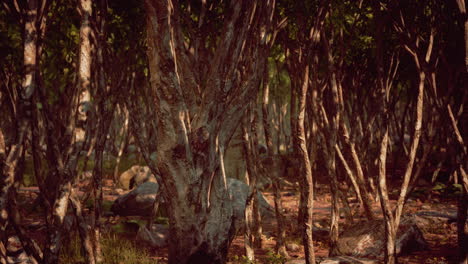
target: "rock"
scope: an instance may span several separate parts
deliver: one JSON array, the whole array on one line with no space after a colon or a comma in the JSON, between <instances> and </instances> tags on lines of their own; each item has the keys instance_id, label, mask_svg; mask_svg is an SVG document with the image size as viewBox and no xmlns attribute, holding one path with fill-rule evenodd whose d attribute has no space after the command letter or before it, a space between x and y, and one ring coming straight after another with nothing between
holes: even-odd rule
<instances>
[{"instance_id":1,"label":"rock","mask_svg":"<svg viewBox=\"0 0 468 264\"><path fill-rule=\"evenodd\" d=\"M296 252L300 250L300 246L298 244L294 243L287 243L286 245L286 249L289 251Z\"/></svg>"},{"instance_id":2,"label":"rock","mask_svg":"<svg viewBox=\"0 0 468 264\"><path fill-rule=\"evenodd\" d=\"M155 201L157 192L159 187L158 183L152 182L145 182L139 186L135 189L128 193L118 197L114 202L110 210L115 214L123 216L148 216L152 212L152 208Z\"/></svg>"},{"instance_id":3,"label":"rock","mask_svg":"<svg viewBox=\"0 0 468 264\"><path fill-rule=\"evenodd\" d=\"M330 256L341 256L345 255L349 256L366 257L380 257L384 255L385 242L384 221L382 220L376 220L363 223L359 223L353 226L341 233L336 248L330 252ZM396 239L396 253L399 255L405 255L413 251L428 249L428 245L423 236L421 231L417 225L414 217L404 217L401 220Z\"/></svg>"},{"instance_id":4,"label":"rock","mask_svg":"<svg viewBox=\"0 0 468 264\"><path fill-rule=\"evenodd\" d=\"M338 256L340 257L336 257L326 258L318 262L321 264L378 264L379 262L375 260L363 259L358 258L349 256Z\"/></svg>"},{"instance_id":5,"label":"rock","mask_svg":"<svg viewBox=\"0 0 468 264\"><path fill-rule=\"evenodd\" d=\"M248 195L249 191L249 186L241 181L232 178L228 178L227 180L229 192L233 205L234 215L236 231L240 231L243 226L244 219L245 205ZM258 196L260 208L259 208L262 218L268 217L274 217L274 210L272 206L268 203L262 193L259 190Z\"/></svg>"},{"instance_id":6,"label":"rock","mask_svg":"<svg viewBox=\"0 0 468 264\"><path fill-rule=\"evenodd\" d=\"M340 257L322 258L317 257L315 262L322 264L378 264L379 262L374 260L355 258L357 257L343 256L338 256ZM305 264L305 260L303 259L299 259L297 260L291 260L285 263L286 264Z\"/></svg>"},{"instance_id":7,"label":"rock","mask_svg":"<svg viewBox=\"0 0 468 264\"><path fill-rule=\"evenodd\" d=\"M423 225L432 223L437 224L449 223L458 221L457 220L457 213L456 211L448 212L426 211L420 211L415 214L415 216L418 224L423 224Z\"/></svg>"},{"instance_id":8,"label":"rock","mask_svg":"<svg viewBox=\"0 0 468 264\"><path fill-rule=\"evenodd\" d=\"M155 177L151 172L150 168L148 166L144 166L134 165L129 169L121 174L119 178L119 185L123 188L128 190L138 186L143 183L148 181L152 182L156 182L156 178Z\"/></svg>"},{"instance_id":9,"label":"rock","mask_svg":"<svg viewBox=\"0 0 468 264\"><path fill-rule=\"evenodd\" d=\"M123 216L148 216L151 211L153 205L156 198L157 191L159 187L158 183L149 181L142 184L128 193L118 197L114 202L110 210L115 214ZM245 206L249 190L249 186L239 180L228 178L228 183L229 193L233 204L234 216L236 223L236 230L239 230L243 226ZM258 191L258 195L260 206L260 210L262 217L274 217L274 211L271 205L266 200L262 193Z\"/></svg>"},{"instance_id":10,"label":"rock","mask_svg":"<svg viewBox=\"0 0 468 264\"><path fill-rule=\"evenodd\" d=\"M149 230L145 227L140 227L137 234L137 240L146 243L150 246L156 248L162 248L168 246L169 229L167 226L163 225L153 225L151 232L150 230Z\"/></svg>"}]
</instances>

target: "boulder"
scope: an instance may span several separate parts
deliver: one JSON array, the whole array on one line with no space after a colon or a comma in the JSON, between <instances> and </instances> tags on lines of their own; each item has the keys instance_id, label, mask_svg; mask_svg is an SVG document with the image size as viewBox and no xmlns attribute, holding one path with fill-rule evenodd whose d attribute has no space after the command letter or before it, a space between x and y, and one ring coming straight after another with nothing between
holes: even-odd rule
<instances>
[{"instance_id":1,"label":"boulder","mask_svg":"<svg viewBox=\"0 0 468 264\"><path fill-rule=\"evenodd\" d=\"M115 214L123 216L148 216L154 203L159 186L158 183L150 181L142 184L128 193L118 197L114 202L110 210ZM245 204L246 202L249 190L249 186L239 180L228 178L228 183L229 193L233 203L234 217L236 222L236 227L240 227L244 219ZM271 205L266 200L262 193L258 191L258 195L260 206L260 211L263 217L274 217L274 211Z\"/></svg>"},{"instance_id":2,"label":"boulder","mask_svg":"<svg viewBox=\"0 0 468 264\"><path fill-rule=\"evenodd\" d=\"M142 184L128 193L120 196L115 200L110 210L115 214L123 216L148 216L152 211L153 206L155 201L159 186L156 182L149 181Z\"/></svg>"},{"instance_id":3,"label":"boulder","mask_svg":"<svg viewBox=\"0 0 468 264\"><path fill-rule=\"evenodd\" d=\"M330 252L330 256L341 256L374 257L380 257L384 255L385 241L384 220L374 220L364 223L359 223L353 226L341 233L336 247ZM408 216L401 219L396 240L396 253L399 255L406 255L413 251L424 250L428 248L428 245L421 231L417 225L414 217Z\"/></svg>"},{"instance_id":4,"label":"boulder","mask_svg":"<svg viewBox=\"0 0 468 264\"><path fill-rule=\"evenodd\" d=\"M143 183L148 181L152 182L156 182L156 178L155 177L151 172L150 168L148 166L144 166L134 165L129 169L121 174L119 178L119 185L123 188L128 190L138 186Z\"/></svg>"},{"instance_id":5,"label":"boulder","mask_svg":"<svg viewBox=\"0 0 468 264\"><path fill-rule=\"evenodd\" d=\"M242 226L244 219L245 205L248 197L249 191L249 186L243 182L232 178L228 178L227 180L229 192L231 199L232 199L235 223L236 231L239 231ZM262 218L269 218L274 217L274 210L272 206L268 203L262 193L258 191L259 208Z\"/></svg>"},{"instance_id":6,"label":"boulder","mask_svg":"<svg viewBox=\"0 0 468 264\"><path fill-rule=\"evenodd\" d=\"M378 264L379 262L374 260L364 259L354 257L346 256L341 256L337 257L323 258L318 257L316 258L316 262L322 264ZM304 259L297 259L295 260L291 260L286 262L286 264L304 264L306 263Z\"/></svg>"},{"instance_id":7,"label":"boulder","mask_svg":"<svg viewBox=\"0 0 468 264\"><path fill-rule=\"evenodd\" d=\"M144 226L139 228L137 235L137 240L147 244L152 247L155 248L162 248L167 246L168 244L169 229L167 226L158 224L152 226L152 230L151 231L147 228Z\"/></svg>"}]
</instances>

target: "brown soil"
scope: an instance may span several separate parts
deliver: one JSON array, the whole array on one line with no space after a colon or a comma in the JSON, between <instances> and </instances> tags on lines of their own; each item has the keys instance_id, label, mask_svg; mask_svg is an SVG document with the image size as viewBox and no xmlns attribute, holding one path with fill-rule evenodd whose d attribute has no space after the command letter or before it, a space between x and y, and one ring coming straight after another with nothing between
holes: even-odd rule
<instances>
[{"instance_id":1,"label":"brown soil","mask_svg":"<svg viewBox=\"0 0 468 264\"><path fill-rule=\"evenodd\" d=\"M428 263L432 264L453 263L457 253L456 223L439 226L429 226L424 228L424 235L430 246L430 250L415 252L408 256L403 256L399 258L400 263ZM301 245L301 240L297 231L297 218L299 194L297 190L288 189L282 192L282 199L285 210L286 221L288 225L287 232L287 241ZM452 199L444 199L435 194L429 200L410 200L405 206L405 213L413 213L419 210L444 211L451 211L456 210L456 201ZM264 237L263 248L255 250L257 263L268 263L267 259L274 250L275 246L276 219L263 219L262 225ZM23 220L27 225L43 226L43 216L39 213L31 213L31 203L37 196L37 188L22 188L19 192L22 210ZM319 185L314 206L314 222L326 227L330 217L330 196L326 185ZM245 254L243 234L239 234L234 240L231 246L228 257L231 263L243 263L233 261L237 258L241 258ZM325 257L329 254L327 241L315 240L315 255L319 257ZM167 263L167 248L158 250L147 248L153 258L162 263ZM117 196L112 181L107 180L104 188L106 200L113 201ZM363 213L355 202L350 197L350 203L354 216L354 222L365 221ZM45 231L43 227L31 232L32 237L42 242ZM304 257L304 252L301 246L298 251L289 253L291 259L299 259ZM267 190L264 194L268 201L273 205L273 194ZM374 209L377 215L381 216L379 204L375 202ZM106 218L102 220L109 225L117 220ZM340 223L342 227L347 224L343 218ZM125 236L121 239L135 239L130 236Z\"/></svg>"}]
</instances>

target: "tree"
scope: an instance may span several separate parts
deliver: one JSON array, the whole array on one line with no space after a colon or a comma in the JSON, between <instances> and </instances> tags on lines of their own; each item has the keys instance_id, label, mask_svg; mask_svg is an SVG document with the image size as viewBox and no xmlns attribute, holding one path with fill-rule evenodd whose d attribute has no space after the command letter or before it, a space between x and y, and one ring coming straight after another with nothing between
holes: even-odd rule
<instances>
[{"instance_id":1,"label":"tree","mask_svg":"<svg viewBox=\"0 0 468 264\"><path fill-rule=\"evenodd\" d=\"M260 77L263 72L264 59L260 55L259 49L260 43L265 41L269 33L263 30L274 9L273 1L266 1L259 3L248 1L235 1L218 6L204 2L197 6L183 6L174 1L151 1L146 1L148 54L150 73L150 86L154 96L151 103L155 104L157 127L154 132L158 141L155 163L151 162L148 150L144 155L154 173L158 174L162 190L168 206L171 235L169 246L170 263L224 263L233 233L232 208L227 190L223 161L225 149L246 108L246 104L259 86ZM220 36L204 36L200 34L189 43L184 40L183 22L202 33L207 25L220 27ZM196 22L188 20L191 10L196 10ZM212 23L215 15L224 22L221 26ZM205 50L206 41L213 43L212 50ZM224 11L222 15L216 14L216 7ZM206 58L210 65L203 64Z\"/></svg>"}]
</instances>

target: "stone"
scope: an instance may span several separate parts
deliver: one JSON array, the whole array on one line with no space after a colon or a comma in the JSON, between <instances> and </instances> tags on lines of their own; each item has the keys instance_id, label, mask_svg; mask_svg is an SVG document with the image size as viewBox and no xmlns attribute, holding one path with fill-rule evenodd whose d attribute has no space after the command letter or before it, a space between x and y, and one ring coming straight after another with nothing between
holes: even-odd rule
<instances>
[{"instance_id":1,"label":"stone","mask_svg":"<svg viewBox=\"0 0 468 264\"><path fill-rule=\"evenodd\" d=\"M249 186L243 182L232 178L227 179L229 193L232 200L233 206L234 215L236 231L238 232L243 227L245 207L249 192ZM274 210L272 206L268 203L262 193L258 191L259 208L262 218L269 218L274 217Z\"/></svg>"},{"instance_id":2,"label":"stone","mask_svg":"<svg viewBox=\"0 0 468 264\"><path fill-rule=\"evenodd\" d=\"M136 187L145 182L156 182L156 178L155 177L151 172L150 168L148 166L144 166L134 165L129 169L121 174L119 177L119 185L124 189L132 189Z\"/></svg>"},{"instance_id":3,"label":"stone","mask_svg":"<svg viewBox=\"0 0 468 264\"><path fill-rule=\"evenodd\" d=\"M158 224L152 226L152 230L151 231L147 228L144 226L139 228L137 235L137 240L147 244L152 247L155 248L162 248L168 246L169 229L167 226Z\"/></svg>"},{"instance_id":4,"label":"stone","mask_svg":"<svg viewBox=\"0 0 468 264\"><path fill-rule=\"evenodd\" d=\"M111 208L111 210L114 214L124 216L148 216L151 212L152 207L154 203L159 186L156 182L149 181L142 184L128 193L120 196L115 200ZM243 225L245 208L245 204L248 196L249 186L239 180L228 178L227 180L228 184L229 194L232 200L236 230L239 230ZM266 200L262 193L258 191L258 197L260 206L260 210L262 217L274 217L274 209Z\"/></svg>"},{"instance_id":5,"label":"stone","mask_svg":"<svg viewBox=\"0 0 468 264\"><path fill-rule=\"evenodd\" d=\"M142 184L128 193L118 197L114 202L110 210L115 214L123 216L149 216L152 210L156 197L159 187L158 183L149 181Z\"/></svg>"},{"instance_id":6,"label":"stone","mask_svg":"<svg viewBox=\"0 0 468 264\"><path fill-rule=\"evenodd\" d=\"M289 251L296 252L300 250L300 245L299 245L295 243L287 243L286 245L286 249Z\"/></svg>"},{"instance_id":7,"label":"stone","mask_svg":"<svg viewBox=\"0 0 468 264\"><path fill-rule=\"evenodd\" d=\"M330 256L344 256L342 255L361 257L380 257L384 255L385 241L384 220L374 220L363 223L359 223L342 232L335 248L330 252ZM396 251L397 255L406 255L414 251L423 250L427 249L428 245L423 236L422 232L418 226L414 217L407 216L401 219L396 240Z\"/></svg>"},{"instance_id":8,"label":"stone","mask_svg":"<svg viewBox=\"0 0 468 264\"><path fill-rule=\"evenodd\" d=\"M324 258L316 257L316 262L322 264L378 264L379 262L374 260L357 258L356 257L344 256L338 256L340 257L336 257ZM285 264L304 264L306 263L304 259L297 259L295 260L291 260L286 262Z\"/></svg>"}]
</instances>

